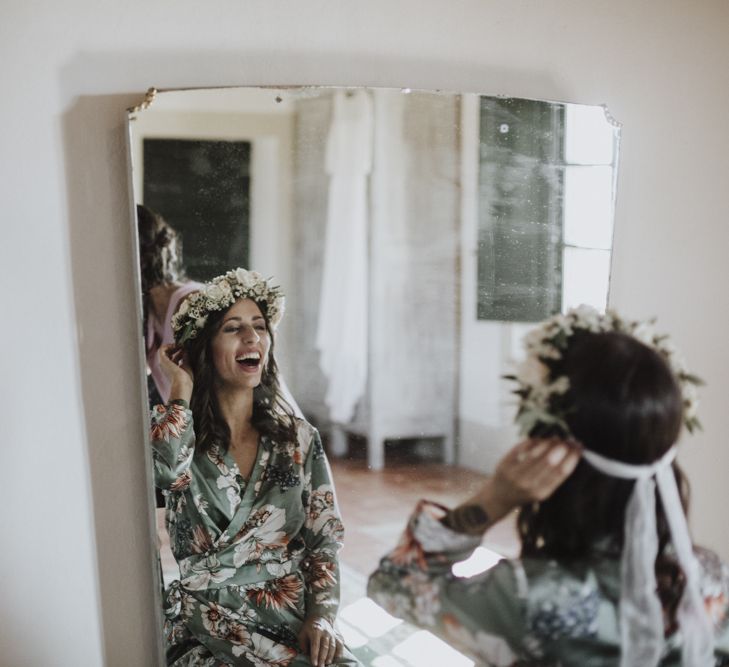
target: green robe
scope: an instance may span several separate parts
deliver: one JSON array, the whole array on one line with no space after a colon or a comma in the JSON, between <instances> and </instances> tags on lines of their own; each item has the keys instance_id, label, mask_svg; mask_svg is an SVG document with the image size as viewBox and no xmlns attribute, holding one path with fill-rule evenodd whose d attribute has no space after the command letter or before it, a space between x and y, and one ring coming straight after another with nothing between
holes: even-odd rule
<instances>
[{"instance_id":1,"label":"green robe","mask_svg":"<svg viewBox=\"0 0 729 667\"><path fill-rule=\"evenodd\" d=\"M248 665L265 666L310 665L308 658L299 652L297 634L305 617L316 614L334 621L339 603L338 552L342 546L343 530L331 476L318 432L304 420L296 419L297 441L281 443L262 436L249 480L243 479L234 460L226 451L214 445L207 453L196 452L192 414L183 401L153 408L151 429L155 482L166 496L166 520L172 551L180 568L180 578L166 590L165 625L168 665ZM346 651L337 664L357 664L356 660Z\"/></svg>"},{"instance_id":2,"label":"green robe","mask_svg":"<svg viewBox=\"0 0 729 667\"><path fill-rule=\"evenodd\" d=\"M504 667L618 667L620 660L620 640L617 603L620 595L620 557L597 548L589 558L566 567L553 560L534 558L504 560L479 575L462 579L452 574L452 565L470 556L482 540L452 531L440 523L447 509L428 501L420 501L397 547L382 559L379 567L369 578L368 595L392 614L432 631L457 649L473 658L479 666ZM729 569L713 552L697 548L701 574L701 592L714 623L716 639L716 665L729 665ZM678 667L681 663L681 632L676 630L667 640L661 665Z\"/></svg>"}]
</instances>

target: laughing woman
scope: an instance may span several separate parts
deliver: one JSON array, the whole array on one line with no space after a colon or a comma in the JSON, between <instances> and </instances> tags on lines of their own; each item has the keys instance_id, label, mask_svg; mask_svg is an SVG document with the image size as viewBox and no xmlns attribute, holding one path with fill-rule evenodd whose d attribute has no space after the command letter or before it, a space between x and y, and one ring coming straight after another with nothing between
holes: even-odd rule
<instances>
[{"instance_id":1,"label":"laughing woman","mask_svg":"<svg viewBox=\"0 0 729 667\"><path fill-rule=\"evenodd\" d=\"M238 269L213 280L183 302L172 321L177 346L164 346L160 352L160 365L171 381L170 402L153 410L151 435L156 483L166 494L166 516L172 550L180 568L180 577L167 592L165 629L168 665L184 665L357 665L356 659L347 651L334 627L339 597L338 552L342 544L343 530L328 466L317 430L296 416L281 395L273 352L273 333L283 314L283 297L279 289L254 272Z\"/></svg>"}]
</instances>

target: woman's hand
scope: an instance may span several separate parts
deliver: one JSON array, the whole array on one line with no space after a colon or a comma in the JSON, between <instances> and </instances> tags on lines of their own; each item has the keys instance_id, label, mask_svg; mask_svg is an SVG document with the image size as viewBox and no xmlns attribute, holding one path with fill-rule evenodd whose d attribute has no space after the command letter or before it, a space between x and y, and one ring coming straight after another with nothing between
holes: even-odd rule
<instances>
[{"instance_id":1,"label":"woman's hand","mask_svg":"<svg viewBox=\"0 0 729 667\"><path fill-rule=\"evenodd\" d=\"M581 446L574 442L570 442L554 438L546 440L527 440L517 445L504 456L498 464L494 473L487 481L478 493L453 511L463 515L467 508L479 507L485 511L488 521L479 527L481 532L513 510L523 504L545 500L566 480L576 467L581 455ZM476 532L476 526L474 521L474 529L463 532Z\"/></svg>"},{"instance_id":2,"label":"woman's hand","mask_svg":"<svg viewBox=\"0 0 729 667\"><path fill-rule=\"evenodd\" d=\"M158 356L161 370L169 380L171 385L169 401L180 399L189 402L191 397L193 385L193 373L183 349L173 344L169 344L161 347L158 352Z\"/></svg>"},{"instance_id":3,"label":"woman's hand","mask_svg":"<svg viewBox=\"0 0 729 667\"><path fill-rule=\"evenodd\" d=\"M298 636L299 644L303 653L308 654L314 667L323 667L342 655L344 645L340 635L334 628L331 622L322 617L316 616L306 617Z\"/></svg>"},{"instance_id":4,"label":"woman's hand","mask_svg":"<svg viewBox=\"0 0 729 667\"><path fill-rule=\"evenodd\" d=\"M574 442L554 438L546 440L528 440L519 444L506 454L497 466L493 476L496 493L509 501L514 506L526 503L545 500L565 481L575 468L581 456L581 447Z\"/></svg>"}]
</instances>

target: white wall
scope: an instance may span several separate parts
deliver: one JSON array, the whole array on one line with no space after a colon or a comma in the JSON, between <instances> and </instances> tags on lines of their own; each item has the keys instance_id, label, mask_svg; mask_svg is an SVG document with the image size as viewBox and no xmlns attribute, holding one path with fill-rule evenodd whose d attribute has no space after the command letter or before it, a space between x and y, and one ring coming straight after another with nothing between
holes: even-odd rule
<instances>
[{"instance_id":1,"label":"white wall","mask_svg":"<svg viewBox=\"0 0 729 667\"><path fill-rule=\"evenodd\" d=\"M692 441L682 457L694 479L694 520L697 536L729 557L729 532L724 529L729 453L723 444L729 421L724 398L729 392L729 362L724 345L729 318L726 300L729 196L727 187L729 46L725 36L729 7L724 1L613 0L609 2L460 0L441 3L410 0L208 3L187 0L113 3L88 0L45 1L5 0L0 23L0 78L3 90L0 178L3 196L3 233L0 253L4 290L0 403L2 407L3 451L0 645L3 665L142 665L155 663L153 603L142 419L127 180L123 144L124 107L137 102L148 87L307 83L360 84L470 90L591 103L607 102L624 127L617 210L613 303L631 316L658 315L695 368L708 382L702 413L706 432Z\"/></svg>"}]
</instances>

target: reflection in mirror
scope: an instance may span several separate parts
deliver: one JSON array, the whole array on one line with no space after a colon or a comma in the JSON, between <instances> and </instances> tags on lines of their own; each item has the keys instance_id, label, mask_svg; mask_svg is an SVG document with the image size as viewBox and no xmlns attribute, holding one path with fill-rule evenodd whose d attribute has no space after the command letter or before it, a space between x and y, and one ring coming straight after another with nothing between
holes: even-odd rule
<instances>
[{"instance_id":1,"label":"reflection in mirror","mask_svg":"<svg viewBox=\"0 0 729 667\"><path fill-rule=\"evenodd\" d=\"M129 117L135 201L162 216L181 238L186 276L193 286L239 265L273 277L286 295L288 309L275 338L277 361L293 400L305 417L321 431L330 458L347 531L342 554L342 628L351 650L368 665L378 655L424 665L442 650L444 664L473 664L445 645L411 640L413 629L378 611L363 597L365 578L395 541L414 502L424 495L451 506L475 489L516 436L513 404L501 376L513 370L525 325L584 302L604 310L607 301L619 133L603 107L488 96L385 89L290 88L245 88L163 92L150 107ZM490 532L464 573L488 566L494 558L519 551L512 527L507 521ZM173 557L163 549L162 567L167 584L179 575ZM428 661L415 655L427 643ZM160 537L165 546L164 520L160 519Z\"/></svg>"}]
</instances>

